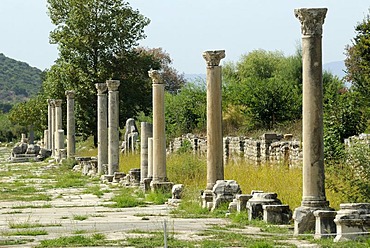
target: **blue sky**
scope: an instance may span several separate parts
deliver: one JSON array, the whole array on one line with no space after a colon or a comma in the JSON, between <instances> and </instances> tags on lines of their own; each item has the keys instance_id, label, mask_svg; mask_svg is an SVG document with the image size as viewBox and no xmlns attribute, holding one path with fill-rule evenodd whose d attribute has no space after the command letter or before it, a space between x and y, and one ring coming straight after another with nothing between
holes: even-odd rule
<instances>
[{"instance_id":1,"label":"blue sky","mask_svg":"<svg viewBox=\"0 0 370 248\"><path fill-rule=\"evenodd\" d=\"M328 12L325 20L323 36L323 57L324 63L342 60L345 58L344 51L345 46L350 43L355 34L354 27L358 22L362 21L369 12L370 2L363 0L348 1L344 0L211 0L129 0L129 4L151 20L151 24L144 30L148 37L140 44L149 47L161 47L169 53L174 61L173 65L178 71L190 74L205 72L205 62L201 55L204 50L226 49L226 58L222 61L237 61L241 55L256 49L275 50L283 51L287 55L293 54L301 38L300 25L293 12L294 8L307 7L328 7ZM0 52L9 57L26 62L33 66L43 69L50 67L58 55L57 47L49 44L49 32L54 28L47 15L46 0L1 0L0 11Z\"/></svg>"}]
</instances>

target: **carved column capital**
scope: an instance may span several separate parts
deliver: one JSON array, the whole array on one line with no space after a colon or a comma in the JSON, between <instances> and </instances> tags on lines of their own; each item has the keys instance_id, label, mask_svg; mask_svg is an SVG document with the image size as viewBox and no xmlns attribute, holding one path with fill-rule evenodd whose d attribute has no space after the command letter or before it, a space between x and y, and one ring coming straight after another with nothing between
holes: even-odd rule
<instances>
[{"instance_id":1,"label":"carved column capital","mask_svg":"<svg viewBox=\"0 0 370 248\"><path fill-rule=\"evenodd\" d=\"M73 90L67 90L69 91L65 91L65 96L66 94L67 99L74 99L75 97L75 91Z\"/></svg>"},{"instance_id":2,"label":"carved column capital","mask_svg":"<svg viewBox=\"0 0 370 248\"><path fill-rule=\"evenodd\" d=\"M160 76L160 73L156 70L151 69L151 70L148 71L148 74L149 76L152 80L153 84L161 84L163 83Z\"/></svg>"},{"instance_id":3,"label":"carved column capital","mask_svg":"<svg viewBox=\"0 0 370 248\"><path fill-rule=\"evenodd\" d=\"M120 81L118 80L107 80L106 83L107 87L109 91L118 91L118 88L120 84Z\"/></svg>"},{"instance_id":4,"label":"carved column capital","mask_svg":"<svg viewBox=\"0 0 370 248\"><path fill-rule=\"evenodd\" d=\"M207 66L219 66L221 59L225 58L225 50L217 50L213 51L207 51L203 52L203 57L206 61Z\"/></svg>"},{"instance_id":5,"label":"carved column capital","mask_svg":"<svg viewBox=\"0 0 370 248\"><path fill-rule=\"evenodd\" d=\"M61 99L57 99L55 100L54 101L55 107L61 107L62 103L62 100Z\"/></svg>"},{"instance_id":6,"label":"carved column capital","mask_svg":"<svg viewBox=\"0 0 370 248\"><path fill-rule=\"evenodd\" d=\"M95 86L97 90L98 94L98 95L105 94L107 90L107 84L105 83L96 83Z\"/></svg>"},{"instance_id":7,"label":"carved column capital","mask_svg":"<svg viewBox=\"0 0 370 248\"><path fill-rule=\"evenodd\" d=\"M301 8L299 9L295 9L294 11L296 18L300 20L301 26L301 31L302 35L307 36L321 36L323 31L322 26L323 26L327 11L327 8Z\"/></svg>"},{"instance_id":8,"label":"carved column capital","mask_svg":"<svg viewBox=\"0 0 370 248\"><path fill-rule=\"evenodd\" d=\"M55 99L47 99L48 106L53 107L55 107L54 100Z\"/></svg>"}]
</instances>

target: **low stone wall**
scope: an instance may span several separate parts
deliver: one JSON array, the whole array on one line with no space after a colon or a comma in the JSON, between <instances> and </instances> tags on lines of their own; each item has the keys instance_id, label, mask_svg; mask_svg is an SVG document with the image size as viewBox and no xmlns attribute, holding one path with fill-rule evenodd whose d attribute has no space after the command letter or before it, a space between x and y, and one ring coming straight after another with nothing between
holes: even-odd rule
<instances>
[{"instance_id":1,"label":"low stone wall","mask_svg":"<svg viewBox=\"0 0 370 248\"><path fill-rule=\"evenodd\" d=\"M283 135L272 133L264 134L258 139L254 139L241 136L239 137L234 137L228 136L223 138L223 148L225 161L235 160L233 161L247 160L257 162L255 163L266 162L283 163L290 166L301 164L302 158L302 153L300 141L294 140L292 135ZM192 150L194 154L205 155L207 151L207 142L205 137L198 137L192 134L187 134L180 137L176 138L169 144L168 152L171 153L187 148Z\"/></svg>"}]
</instances>

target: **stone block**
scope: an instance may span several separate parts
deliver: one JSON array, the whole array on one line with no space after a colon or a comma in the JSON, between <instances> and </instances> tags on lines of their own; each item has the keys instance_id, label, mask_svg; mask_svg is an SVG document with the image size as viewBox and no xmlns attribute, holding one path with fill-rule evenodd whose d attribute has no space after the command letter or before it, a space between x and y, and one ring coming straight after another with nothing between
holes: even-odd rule
<instances>
[{"instance_id":1,"label":"stone block","mask_svg":"<svg viewBox=\"0 0 370 248\"><path fill-rule=\"evenodd\" d=\"M228 203L232 202L236 195L241 193L241 190L239 184L234 180L217 180L215 185L214 185L212 190L213 196L213 204L212 211L216 209L218 207L223 203Z\"/></svg>"},{"instance_id":2,"label":"stone block","mask_svg":"<svg viewBox=\"0 0 370 248\"><path fill-rule=\"evenodd\" d=\"M289 224L290 221L292 217L292 212L289 207L288 205L263 205L263 219L266 223L277 224Z\"/></svg>"},{"instance_id":3,"label":"stone block","mask_svg":"<svg viewBox=\"0 0 370 248\"><path fill-rule=\"evenodd\" d=\"M174 186L173 184L172 191L172 199L180 199L182 198L182 194L184 187L184 185L182 184L175 184Z\"/></svg>"},{"instance_id":4,"label":"stone block","mask_svg":"<svg viewBox=\"0 0 370 248\"><path fill-rule=\"evenodd\" d=\"M246 207L248 200L252 198L252 195L246 194L237 194L235 197L237 204L237 212L239 212L246 211Z\"/></svg>"},{"instance_id":5,"label":"stone block","mask_svg":"<svg viewBox=\"0 0 370 248\"><path fill-rule=\"evenodd\" d=\"M277 198L277 194L275 193L254 193L253 191L252 197L247 203L247 205L249 220L256 219L263 219L263 206L266 205L281 205L281 201Z\"/></svg>"},{"instance_id":6,"label":"stone block","mask_svg":"<svg viewBox=\"0 0 370 248\"><path fill-rule=\"evenodd\" d=\"M171 192L173 186L173 182L158 182L152 181L151 184L151 188L152 192L156 192L169 193Z\"/></svg>"},{"instance_id":7,"label":"stone block","mask_svg":"<svg viewBox=\"0 0 370 248\"><path fill-rule=\"evenodd\" d=\"M314 238L316 239L327 238L331 238L331 235L336 234L336 225L334 221L334 219L336 215L336 211L324 210L318 210L314 212L314 215L316 219L315 226L315 234Z\"/></svg>"}]
</instances>

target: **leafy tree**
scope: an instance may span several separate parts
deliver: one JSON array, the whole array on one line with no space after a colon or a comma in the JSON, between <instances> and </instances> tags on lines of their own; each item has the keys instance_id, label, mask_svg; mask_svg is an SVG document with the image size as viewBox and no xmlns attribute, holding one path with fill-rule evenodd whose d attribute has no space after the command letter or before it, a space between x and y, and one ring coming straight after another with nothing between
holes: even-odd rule
<instances>
[{"instance_id":1,"label":"leafy tree","mask_svg":"<svg viewBox=\"0 0 370 248\"><path fill-rule=\"evenodd\" d=\"M177 93L177 91L181 89L181 87L185 85L186 81L184 75L185 74L179 74L179 72L171 66L172 62L170 55L161 48L138 48L138 50L142 52L152 56L159 64L159 68L152 68L155 69L160 70L161 78L163 81L165 85L165 90L171 93Z\"/></svg>"},{"instance_id":2,"label":"leafy tree","mask_svg":"<svg viewBox=\"0 0 370 248\"><path fill-rule=\"evenodd\" d=\"M148 69L159 65L152 58L134 49L140 39L145 38L143 27L149 24L149 20L121 0L48 0L49 15L52 22L57 27L50 34L51 43L57 44L60 54L56 62L47 73L43 88L47 97L65 99L64 90L75 90L76 118L77 128L85 137L96 133L96 94L95 83L104 82L108 79L117 79L121 81L120 90L120 122L124 124L124 120L142 110L147 112L150 106L150 93L151 87L147 74Z\"/></svg>"},{"instance_id":3,"label":"leafy tree","mask_svg":"<svg viewBox=\"0 0 370 248\"><path fill-rule=\"evenodd\" d=\"M177 137L183 134L191 132L204 132L206 129L206 90L203 86L191 83L189 83L181 89L178 94L173 94L167 93L165 96L165 102L166 132L169 137Z\"/></svg>"},{"instance_id":4,"label":"leafy tree","mask_svg":"<svg viewBox=\"0 0 370 248\"><path fill-rule=\"evenodd\" d=\"M367 124L367 119L368 115L364 107L364 102L359 95L359 92L352 91L345 88L344 83L337 77L325 71L323 75L324 97L324 150L326 159L337 160L343 158L344 154L344 139L362 132L365 131Z\"/></svg>"},{"instance_id":5,"label":"leafy tree","mask_svg":"<svg viewBox=\"0 0 370 248\"><path fill-rule=\"evenodd\" d=\"M43 137L43 130L46 129L45 122L46 124L47 110L47 103L45 98L40 94L25 102L19 103L14 106L9 113L8 117L12 124L16 124L25 128L31 132L35 131L38 137ZM13 134L19 135L19 133L15 133Z\"/></svg>"},{"instance_id":6,"label":"leafy tree","mask_svg":"<svg viewBox=\"0 0 370 248\"><path fill-rule=\"evenodd\" d=\"M261 127L270 129L277 123L296 119L300 117L301 109L301 103L300 74L302 66L300 60L299 54L294 56L286 57L280 52L270 52L262 50L255 50L248 54L243 56L241 60L235 64L230 63L225 66L223 71L224 81L224 96L226 109L230 109L230 105L238 106L248 117L251 123L251 127Z\"/></svg>"},{"instance_id":7,"label":"leafy tree","mask_svg":"<svg viewBox=\"0 0 370 248\"><path fill-rule=\"evenodd\" d=\"M352 83L353 90L357 91L367 100L370 93L370 15L367 15L362 22L358 23L355 28L356 34L352 41L352 44L346 47L346 53L347 57L345 60L345 64L347 68L346 80Z\"/></svg>"}]
</instances>

